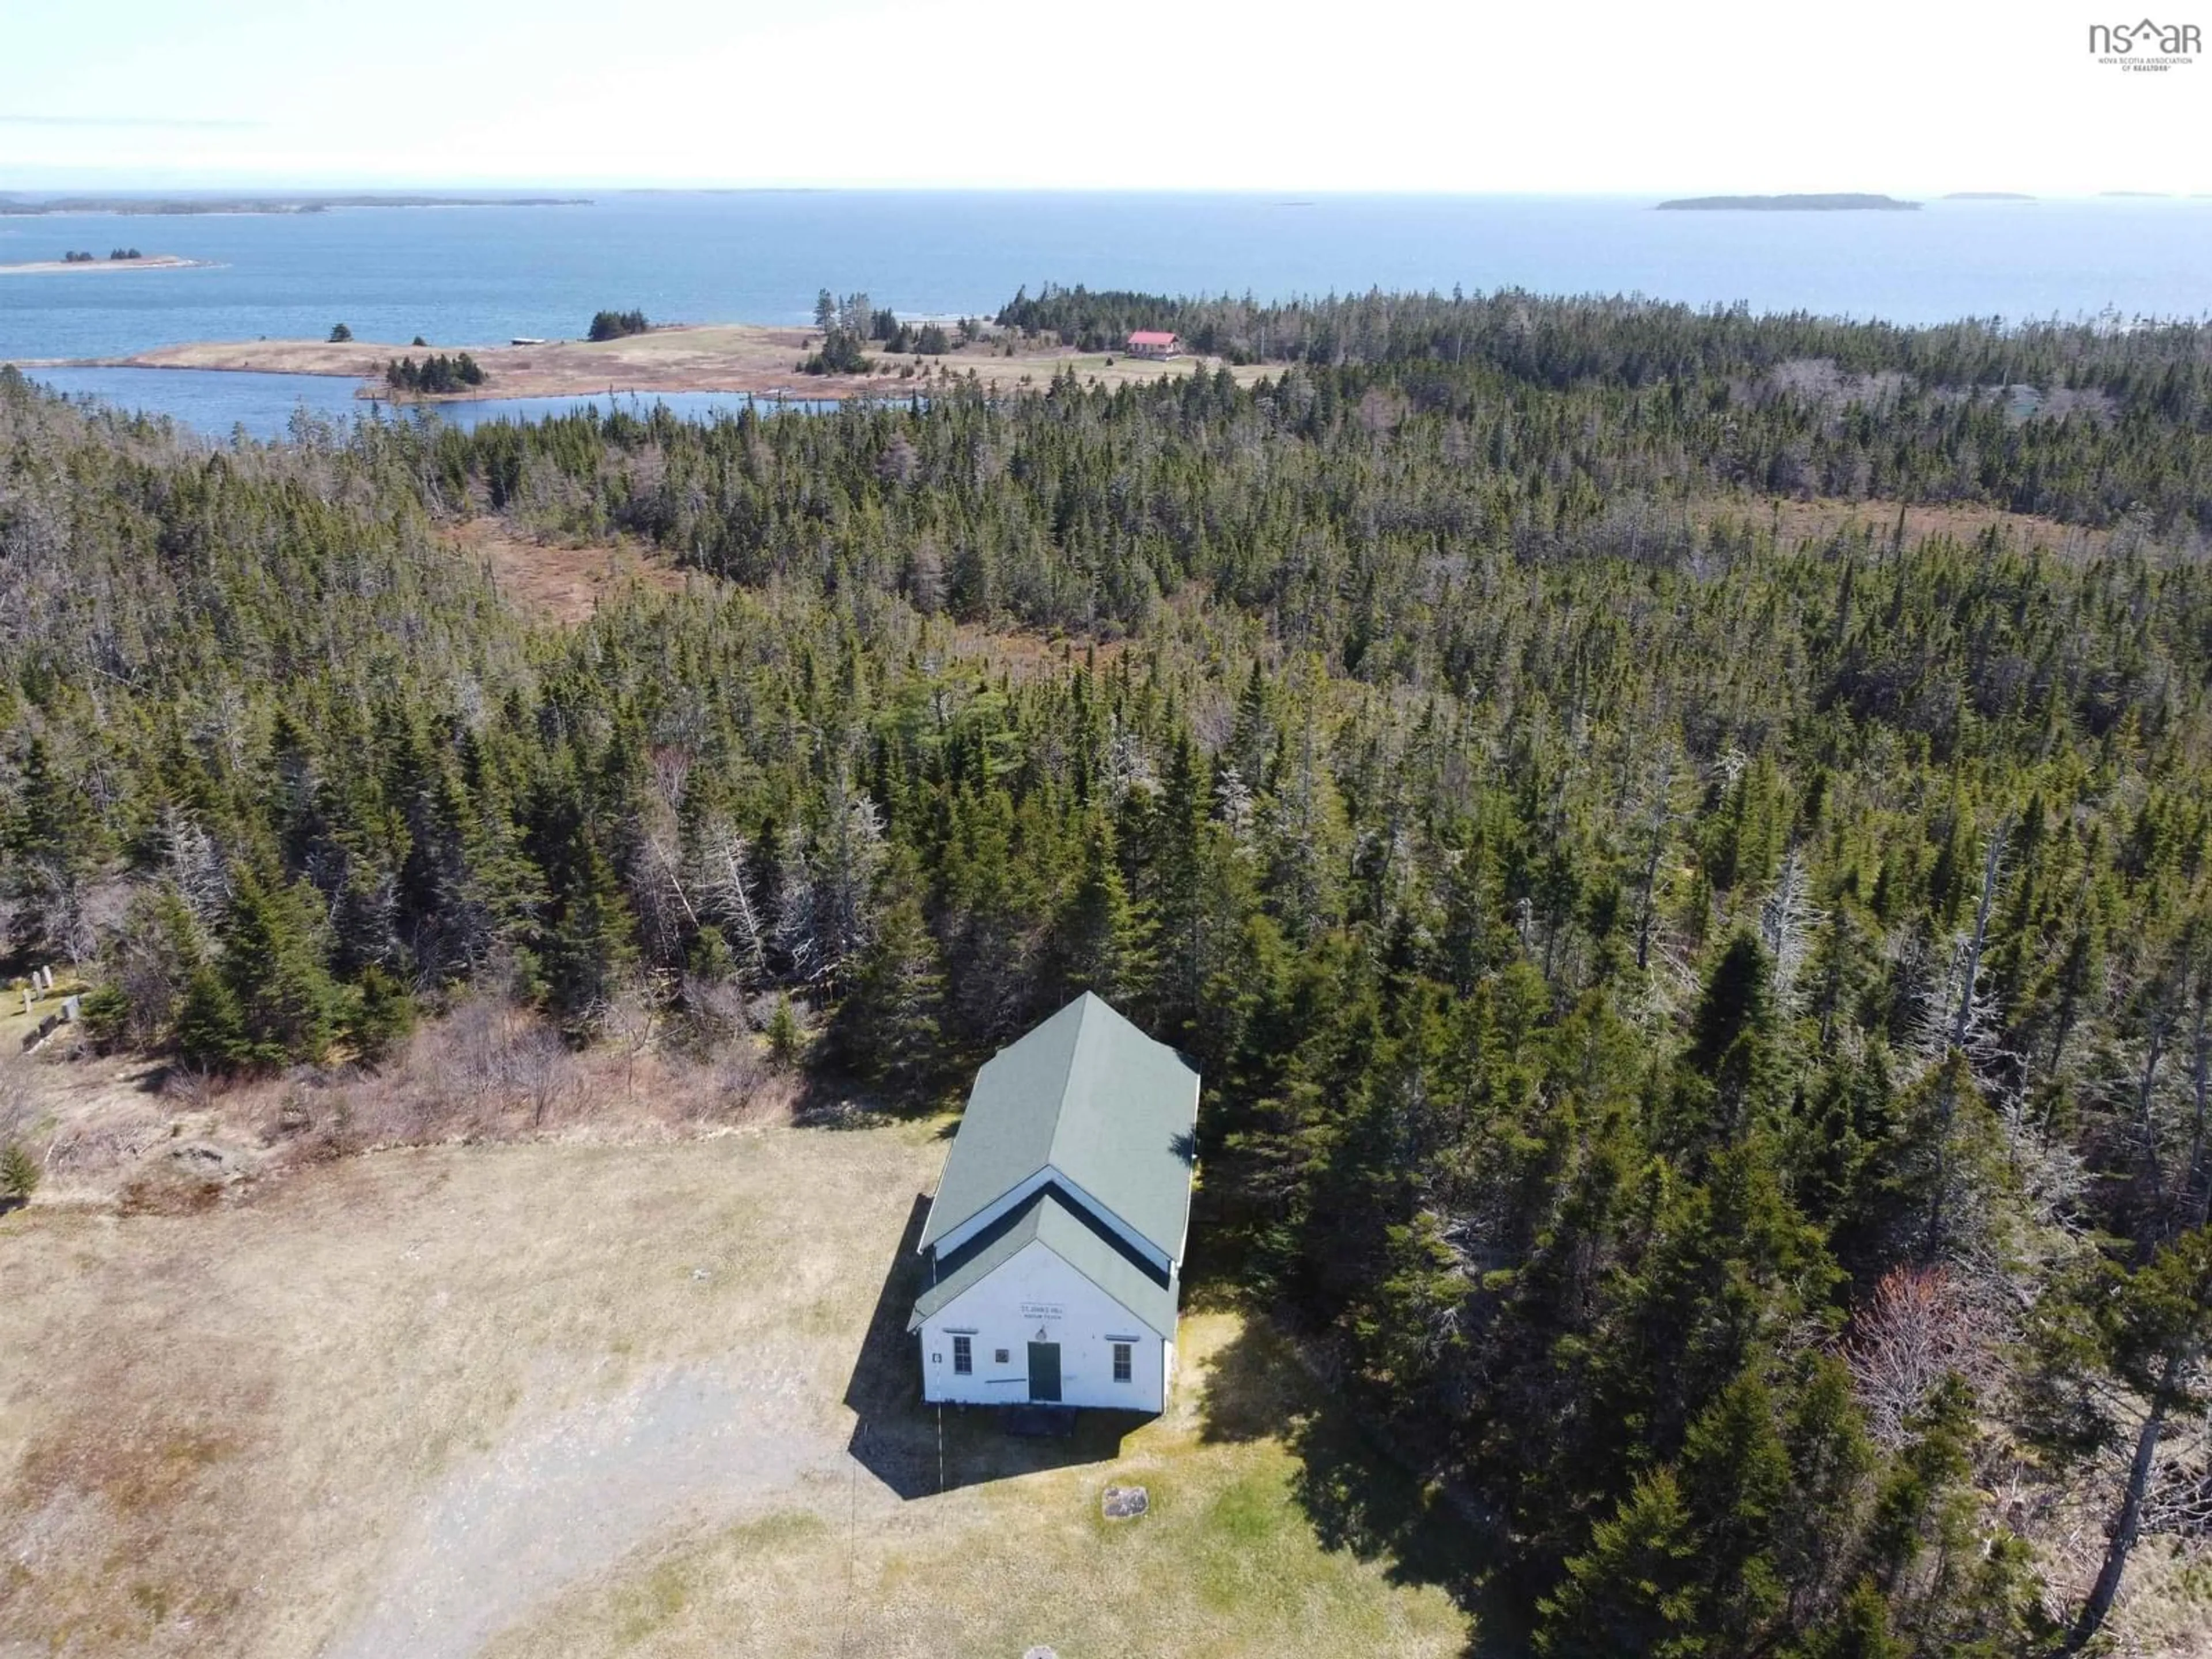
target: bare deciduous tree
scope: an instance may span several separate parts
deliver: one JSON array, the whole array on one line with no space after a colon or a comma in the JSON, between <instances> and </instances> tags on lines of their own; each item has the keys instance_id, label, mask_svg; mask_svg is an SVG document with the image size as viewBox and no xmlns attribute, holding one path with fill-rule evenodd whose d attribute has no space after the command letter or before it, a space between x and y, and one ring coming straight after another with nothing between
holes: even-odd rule
<instances>
[{"instance_id":1,"label":"bare deciduous tree","mask_svg":"<svg viewBox=\"0 0 2212 1659\"><path fill-rule=\"evenodd\" d=\"M607 1001L600 1023L601 1028L620 1048L624 1061L624 1097L634 1096L636 1062L651 1045L659 1026L665 998L659 987L642 978L633 978L624 982Z\"/></svg>"},{"instance_id":2,"label":"bare deciduous tree","mask_svg":"<svg viewBox=\"0 0 2212 1659\"><path fill-rule=\"evenodd\" d=\"M1950 1274L1944 1267L1904 1267L1891 1269L1854 1317L1844 1352L1856 1395L1867 1413L1870 1432L1884 1447L1895 1449L1911 1438L1907 1424L1948 1373L1975 1376L1988 1346L1981 1322L1969 1302L1958 1294Z\"/></svg>"}]
</instances>

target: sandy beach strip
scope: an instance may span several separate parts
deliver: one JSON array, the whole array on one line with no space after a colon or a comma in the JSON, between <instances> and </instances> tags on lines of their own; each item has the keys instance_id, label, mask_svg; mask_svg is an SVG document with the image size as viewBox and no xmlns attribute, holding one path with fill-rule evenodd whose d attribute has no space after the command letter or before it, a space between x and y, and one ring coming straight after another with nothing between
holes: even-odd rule
<instances>
[{"instance_id":1,"label":"sandy beach strip","mask_svg":"<svg viewBox=\"0 0 2212 1659\"><path fill-rule=\"evenodd\" d=\"M209 268L218 262L190 258L172 255L149 255L133 259L116 260L101 258L87 261L51 260L0 264L0 276L50 274Z\"/></svg>"}]
</instances>

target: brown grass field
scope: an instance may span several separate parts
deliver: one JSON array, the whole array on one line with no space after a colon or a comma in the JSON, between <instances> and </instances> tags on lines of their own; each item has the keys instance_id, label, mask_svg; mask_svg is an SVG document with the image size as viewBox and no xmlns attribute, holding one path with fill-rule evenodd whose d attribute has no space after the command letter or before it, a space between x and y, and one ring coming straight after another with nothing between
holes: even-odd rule
<instances>
[{"instance_id":1,"label":"brown grass field","mask_svg":"<svg viewBox=\"0 0 2212 1659\"><path fill-rule=\"evenodd\" d=\"M538 542L522 538L501 520L485 517L459 525L448 533L461 554L488 562L499 592L507 604L532 620L568 627L587 619L603 599L611 599L633 588L663 593L682 593L688 578L659 549L619 545ZM707 583L713 579L694 574L689 579Z\"/></svg>"},{"instance_id":2,"label":"brown grass field","mask_svg":"<svg viewBox=\"0 0 2212 1659\"><path fill-rule=\"evenodd\" d=\"M477 1099L477 1074L514 1079L529 1034L462 1014L378 1079L315 1094L295 1134L278 1127L298 1091L278 1081L210 1097L116 1062L9 1061L16 1105L30 1071L40 1143L61 1149L35 1201L0 1218L0 1654L442 1659L442 1656L1008 1655L1048 1642L1062 1655L1459 1654L1474 1554L1458 1522L1348 1427L1267 1325L1218 1308L1188 1312L1173 1409L1152 1423L1088 1414L1073 1441L1014 1441L978 1415L921 1408L903 1327L923 1194L938 1175L946 1125L794 1104L787 1081L742 1066L710 1073L599 1054L565 1062L532 1112L521 1095ZM1133 1479L1150 1487L1153 1512L1133 1522L1102 1520L1100 1489Z\"/></svg>"},{"instance_id":3,"label":"brown grass field","mask_svg":"<svg viewBox=\"0 0 2212 1659\"><path fill-rule=\"evenodd\" d=\"M1884 544L1896 534L1901 512L1908 545L1941 535L1967 544L1992 529L2019 550L2039 549L2067 556L2094 556L2111 546L2112 532L1978 503L1901 503L1884 500L1845 501L1825 497L1802 499L1763 496L1716 500L1699 505L1695 516L1711 523L1729 519L1749 526L1771 527L1784 544L1817 543L1846 532L1860 532Z\"/></svg>"},{"instance_id":4,"label":"brown grass field","mask_svg":"<svg viewBox=\"0 0 2212 1659\"><path fill-rule=\"evenodd\" d=\"M604 343L564 340L529 346L438 342L428 351L469 350L487 373L487 383L459 397L494 398L624 392L724 392L815 399L924 392L950 378L969 378L996 392L1046 385L1056 373L1072 368L1080 378L1109 386L1146 381L1219 368L1214 360L1188 358L1157 362L1035 346L1018 347L1012 356L1000 355L995 343L932 358L875 356L876 372L862 376L816 376L799 373L796 365L820 340L805 330L741 324L661 326L645 334ZM364 396L382 394L385 368L393 357L425 355L426 349L396 343L262 340L181 344L98 362L104 366L201 368L316 374L360 379ZM1245 384L1270 371L1249 366L1231 371Z\"/></svg>"}]
</instances>

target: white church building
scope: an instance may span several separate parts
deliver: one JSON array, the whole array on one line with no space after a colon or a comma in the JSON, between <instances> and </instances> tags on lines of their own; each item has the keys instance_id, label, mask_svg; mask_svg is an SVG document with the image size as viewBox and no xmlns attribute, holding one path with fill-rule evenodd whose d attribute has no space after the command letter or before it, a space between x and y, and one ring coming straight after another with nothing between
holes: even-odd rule
<instances>
[{"instance_id":1,"label":"white church building","mask_svg":"<svg viewBox=\"0 0 2212 1659\"><path fill-rule=\"evenodd\" d=\"M1174 1362L1180 1282L1190 1206L1199 1075L1176 1051L1151 1039L1103 1001L1087 992L998 1054L979 1070L921 1238L927 1279L908 1326L918 1337L924 1397L929 1402L996 1405L1042 1403L1157 1413L1164 1409Z\"/></svg>"}]
</instances>

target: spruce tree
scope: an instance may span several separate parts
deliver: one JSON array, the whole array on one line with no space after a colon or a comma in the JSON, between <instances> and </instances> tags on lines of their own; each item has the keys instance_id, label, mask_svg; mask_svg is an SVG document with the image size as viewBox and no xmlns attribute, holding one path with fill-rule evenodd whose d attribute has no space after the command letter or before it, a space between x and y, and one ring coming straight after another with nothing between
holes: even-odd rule
<instances>
[{"instance_id":1,"label":"spruce tree","mask_svg":"<svg viewBox=\"0 0 2212 1659\"><path fill-rule=\"evenodd\" d=\"M1802 1500L1768 1388L1758 1374L1756 1363L1734 1380L1689 1430L1677 1474L1684 1501L1698 1534L1705 1624L1723 1651L1753 1651L1768 1641L1788 1602L1788 1589L1774 1550L1787 1508Z\"/></svg>"},{"instance_id":2,"label":"spruce tree","mask_svg":"<svg viewBox=\"0 0 2212 1659\"><path fill-rule=\"evenodd\" d=\"M41 1173L39 1164L19 1142L10 1141L0 1153L0 1198L18 1204L28 1202L40 1183Z\"/></svg>"},{"instance_id":3,"label":"spruce tree","mask_svg":"<svg viewBox=\"0 0 2212 1659\"><path fill-rule=\"evenodd\" d=\"M1632 1653L1656 1659L1693 1659L1711 1650L1702 1635L1701 1568L1698 1534L1672 1471L1662 1468L1640 1479L1613 1514L1594 1528L1588 1550L1568 1561L1558 1589L1541 1601L1534 1647L1546 1659L1617 1659Z\"/></svg>"},{"instance_id":4,"label":"spruce tree","mask_svg":"<svg viewBox=\"0 0 2212 1659\"><path fill-rule=\"evenodd\" d=\"M910 858L901 855L885 873L883 901L872 938L860 957L833 1029L833 1043L848 1063L900 1096L913 1096L928 1085L939 1067L943 981L938 951L921 913L917 872Z\"/></svg>"},{"instance_id":5,"label":"spruce tree","mask_svg":"<svg viewBox=\"0 0 2212 1659\"><path fill-rule=\"evenodd\" d=\"M1853 1586L1835 1612L1795 1650L1796 1659L1910 1659L1911 1644L1892 1629L1887 1599L1872 1579L1862 1578Z\"/></svg>"},{"instance_id":6,"label":"spruce tree","mask_svg":"<svg viewBox=\"0 0 2212 1659\"><path fill-rule=\"evenodd\" d=\"M253 1062L254 1057L238 1006L222 975L210 964L196 966L186 981L175 1018L174 1042L179 1058L190 1067L223 1073Z\"/></svg>"},{"instance_id":7,"label":"spruce tree","mask_svg":"<svg viewBox=\"0 0 2212 1659\"><path fill-rule=\"evenodd\" d=\"M317 937L319 906L313 890L304 883L288 884L267 868L250 861L233 869L233 895L222 925L222 974L240 1036L235 1063L262 1067L321 1056L333 1036L338 999Z\"/></svg>"},{"instance_id":8,"label":"spruce tree","mask_svg":"<svg viewBox=\"0 0 2212 1659\"><path fill-rule=\"evenodd\" d=\"M16 810L0 823L0 896L15 901L10 928L17 948L37 958L73 956L82 933L80 925L83 884L98 860L97 814L80 787L69 779L44 736L32 737L21 765Z\"/></svg>"},{"instance_id":9,"label":"spruce tree","mask_svg":"<svg viewBox=\"0 0 2212 1659\"><path fill-rule=\"evenodd\" d=\"M363 969L355 988L344 1020L345 1034L362 1060L374 1062L385 1059L414 1028L417 1014L414 999L404 985L380 965L372 963Z\"/></svg>"},{"instance_id":10,"label":"spruce tree","mask_svg":"<svg viewBox=\"0 0 2212 1659\"><path fill-rule=\"evenodd\" d=\"M633 925L611 862L587 837L573 848L556 896L551 925L544 932L542 955L550 1009L573 1036L586 1035L611 1000L623 975L635 958Z\"/></svg>"},{"instance_id":11,"label":"spruce tree","mask_svg":"<svg viewBox=\"0 0 2212 1659\"><path fill-rule=\"evenodd\" d=\"M1102 821L1094 824L1085 839L1081 874L1055 919L1046 955L1054 988L1047 1000L1058 1004L1087 989L1115 1006L1128 1006L1143 993L1146 979L1146 933L1129 900L1115 854L1110 828Z\"/></svg>"}]
</instances>

